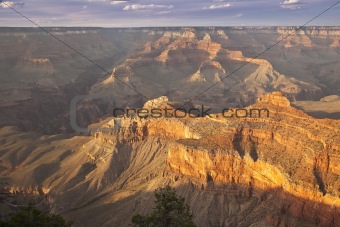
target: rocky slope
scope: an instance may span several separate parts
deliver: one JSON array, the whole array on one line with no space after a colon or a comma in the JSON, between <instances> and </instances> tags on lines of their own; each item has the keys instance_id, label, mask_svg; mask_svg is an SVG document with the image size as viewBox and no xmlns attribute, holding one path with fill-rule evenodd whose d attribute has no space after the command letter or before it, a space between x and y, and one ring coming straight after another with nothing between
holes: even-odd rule
<instances>
[{"instance_id":1,"label":"rocky slope","mask_svg":"<svg viewBox=\"0 0 340 227\"><path fill-rule=\"evenodd\" d=\"M7 203L0 208L5 209L8 204L19 203L21 194L36 196L39 206L46 206L74 221L76 226L128 226L131 216L136 213L149 213L153 205L153 190L162 185L169 184L177 188L179 194L185 197L192 208L195 222L201 226L340 226L340 220L340 167L340 152L339 121L326 119L322 120L315 119L292 107L287 99L279 91L262 97L254 104L241 111L243 116L245 111L252 113L252 117L232 117L236 110L232 109L227 113L197 118L188 117L179 119L167 118L136 118L132 117L108 118L90 127L90 136L67 138L60 136L42 136L38 134L24 133L9 127L1 129L1 179L9 181L6 190L18 196L6 199ZM163 97L145 104L145 108L153 104L164 105L169 101Z\"/></svg>"},{"instance_id":2,"label":"rocky slope","mask_svg":"<svg viewBox=\"0 0 340 227\"><path fill-rule=\"evenodd\" d=\"M115 104L124 107L142 103L148 99L152 99L164 94L174 101L183 103L187 100L192 100L193 106L202 104L217 109L222 106L244 106L254 102L259 97L266 93L278 90L285 94L291 101L312 100L318 100L324 96L331 94L338 95L338 90L333 86L339 82L337 73L339 64L330 60L338 54L338 47L322 43L326 40L333 42L338 36L338 28L307 28L298 32L291 28L251 28L219 29L185 28L172 31L166 30L151 34L153 41L147 42L144 47L136 50L119 66L114 69L112 75L102 82L93 86L90 94L101 95L105 101L107 96L117 97L127 93L128 98L123 101L114 99ZM319 73L321 69L326 74L327 67L322 62L331 62L334 71L323 78ZM279 40L283 40L277 45L260 56L255 56ZM323 60L319 67L315 55L315 51L321 55ZM145 94L140 101L135 100L141 96L137 93ZM302 58L302 51L309 58ZM252 52L248 48L253 48ZM186 89L182 89L184 85Z\"/></svg>"},{"instance_id":3,"label":"rocky slope","mask_svg":"<svg viewBox=\"0 0 340 227\"><path fill-rule=\"evenodd\" d=\"M113 74L108 75L101 69L55 41L48 35L35 29L25 28L0 28L0 48L7 51L0 53L0 126L17 126L24 130L37 130L49 134L72 131L67 119L71 100L76 95L90 94L96 97L79 103L79 124L85 127L102 117L111 113L112 108L141 107L145 101L164 95L174 102L183 103L196 97L190 105L206 105L217 110L222 107L247 106L262 95L277 90L281 91L292 101L316 101L328 95L339 95L339 74L340 70L339 57L339 27L309 27L297 32L294 27L281 27L185 28L168 28L127 29L73 28L50 28L50 32ZM337 113L328 113L321 109L313 108L312 112L325 112L314 116L334 117ZM260 55L256 56L280 40L279 44Z\"/></svg>"},{"instance_id":4,"label":"rocky slope","mask_svg":"<svg viewBox=\"0 0 340 227\"><path fill-rule=\"evenodd\" d=\"M37 130L44 133L51 134L69 130L67 115L68 116L70 101L74 96L86 94L93 84L106 77L107 73L62 44L41 30L32 28L0 28L0 49L4 51L0 52L0 127L14 125L24 130ZM140 32L132 35L128 32L118 33L114 30L108 30L96 28L48 28L50 33L101 66L103 68L109 70L123 58L127 55L130 50L136 48L140 45L136 39L143 43L148 39L147 33Z\"/></svg>"}]
</instances>

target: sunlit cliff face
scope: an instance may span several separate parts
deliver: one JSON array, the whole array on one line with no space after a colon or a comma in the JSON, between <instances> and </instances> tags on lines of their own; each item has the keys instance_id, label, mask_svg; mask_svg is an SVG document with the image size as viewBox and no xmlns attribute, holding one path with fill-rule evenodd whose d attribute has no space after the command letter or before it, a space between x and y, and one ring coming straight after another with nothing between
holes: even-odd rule
<instances>
[{"instance_id":1,"label":"sunlit cliff face","mask_svg":"<svg viewBox=\"0 0 340 227\"><path fill-rule=\"evenodd\" d=\"M336 135L339 122L332 120L317 120L312 118L300 111L290 107L290 102L278 91L260 98L257 103L247 108L266 107L270 112L269 117L265 116L257 118L224 118L220 116L200 118L172 119L155 119L141 120L137 118L124 118L118 133L118 138L130 138L129 142L133 144L137 141L147 141L149 137L158 137L166 140L167 146L165 153L165 165L161 175L164 180L169 179L177 186L189 183L200 192L209 192L235 194L249 198L255 197L261 199L267 192L281 202L280 209L284 210L285 214L279 212L278 216L267 215L267 224L273 224L284 215L291 216L312 224L330 225L333 221L338 222L337 216L339 212L340 202L338 198L339 194L339 177L340 171L338 167L340 147L340 138ZM95 136L103 142L103 138L105 143L117 137L100 133ZM127 129L135 122L139 125L135 131ZM213 219L205 216L196 218L203 222ZM319 207L320 214L313 210L314 206ZM163 98L155 101L160 106L160 100L168 100ZM104 127L112 127L112 121ZM289 223L286 219L283 223Z\"/></svg>"}]
</instances>

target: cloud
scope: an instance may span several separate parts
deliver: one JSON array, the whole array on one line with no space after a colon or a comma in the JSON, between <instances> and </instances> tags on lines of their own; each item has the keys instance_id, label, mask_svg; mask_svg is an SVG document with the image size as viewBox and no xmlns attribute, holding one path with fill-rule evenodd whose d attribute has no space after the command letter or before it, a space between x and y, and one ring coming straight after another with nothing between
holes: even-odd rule
<instances>
[{"instance_id":1,"label":"cloud","mask_svg":"<svg viewBox=\"0 0 340 227\"><path fill-rule=\"evenodd\" d=\"M0 5L2 8L9 8L13 7L15 3L10 1L3 1L5 2L1 2Z\"/></svg>"},{"instance_id":2,"label":"cloud","mask_svg":"<svg viewBox=\"0 0 340 227\"><path fill-rule=\"evenodd\" d=\"M208 7L203 7L203 9L211 9L209 10L220 9L227 8L231 7L231 4L229 3L225 4L217 5L211 5Z\"/></svg>"},{"instance_id":3,"label":"cloud","mask_svg":"<svg viewBox=\"0 0 340 227\"><path fill-rule=\"evenodd\" d=\"M25 3L23 2L18 2L6 1L2 1L0 0L0 9L1 7L4 8L10 8L16 6L21 6L21 7L25 5Z\"/></svg>"},{"instance_id":4,"label":"cloud","mask_svg":"<svg viewBox=\"0 0 340 227\"><path fill-rule=\"evenodd\" d=\"M299 9L301 8L301 4L302 4L300 0L286 0L283 2L279 4L281 4L281 8L289 9L294 10Z\"/></svg>"},{"instance_id":5,"label":"cloud","mask_svg":"<svg viewBox=\"0 0 340 227\"><path fill-rule=\"evenodd\" d=\"M282 3L281 4L285 5L296 4L300 3L300 0L286 0Z\"/></svg>"},{"instance_id":6,"label":"cloud","mask_svg":"<svg viewBox=\"0 0 340 227\"><path fill-rule=\"evenodd\" d=\"M160 5L152 4L146 5L138 4L134 4L132 5L128 5L123 8L123 10L128 11L147 10L150 9L170 9L174 7L173 5Z\"/></svg>"},{"instance_id":7,"label":"cloud","mask_svg":"<svg viewBox=\"0 0 340 227\"><path fill-rule=\"evenodd\" d=\"M111 1L112 6L113 5L115 5L127 3L130 1L119 0L115 0L117 1Z\"/></svg>"}]
</instances>

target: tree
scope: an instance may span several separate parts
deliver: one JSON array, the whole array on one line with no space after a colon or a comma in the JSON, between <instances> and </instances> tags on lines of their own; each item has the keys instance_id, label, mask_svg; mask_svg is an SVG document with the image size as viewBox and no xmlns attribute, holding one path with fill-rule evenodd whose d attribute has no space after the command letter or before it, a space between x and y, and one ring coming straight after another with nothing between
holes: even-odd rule
<instances>
[{"instance_id":1,"label":"tree","mask_svg":"<svg viewBox=\"0 0 340 227\"><path fill-rule=\"evenodd\" d=\"M175 189L174 189L169 186L164 187L156 189L155 192L155 202L156 206L153 210L152 215L143 216L138 214L133 217L131 222L141 227L192 227L196 226L192 220L193 215L190 212L190 208L185 202L184 198L177 196Z\"/></svg>"},{"instance_id":2,"label":"tree","mask_svg":"<svg viewBox=\"0 0 340 227\"><path fill-rule=\"evenodd\" d=\"M0 220L0 226L3 227L19 227L23 226L28 227L67 227L71 226L71 223L67 223L60 215L45 213L31 205L26 206L28 207L22 208L15 213L12 213L8 219L6 220Z\"/></svg>"}]
</instances>

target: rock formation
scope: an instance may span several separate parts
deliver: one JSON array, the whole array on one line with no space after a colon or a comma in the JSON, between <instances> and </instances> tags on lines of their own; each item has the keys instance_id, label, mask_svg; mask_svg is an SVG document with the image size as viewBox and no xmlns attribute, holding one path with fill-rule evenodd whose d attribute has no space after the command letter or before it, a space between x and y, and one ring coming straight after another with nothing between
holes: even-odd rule
<instances>
[{"instance_id":1,"label":"rock formation","mask_svg":"<svg viewBox=\"0 0 340 227\"><path fill-rule=\"evenodd\" d=\"M2 189L0 212L6 214L9 209L33 199L36 205L58 213L75 222L75 226L129 226L132 214L148 214L153 208L153 189L169 184L175 187L191 206L195 222L201 226L339 226L340 156L339 120L326 119L328 109L334 118L339 117L339 61L339 27L310 27L297 31L291 27L269 28L255 28L249 27L211 28L93 29L51 28L53 34L62 36L85 55L112 72L107 74L81 59L72 52L62 52L51 45L45 35L26 30L0 29L1 49L12 49L0 53L1 64L0 109L0 182L6 182ZM203 106L213 109L211 116L200 117L184 116L179 118L126 115L111 117L113 108L180 108ZM70 103L73 98L84 94L88 95L76 105L77 122L89 131L85 134L73 132L69 125ZM289 37L270 50L260 53L290 33ZM316 115L324 119L315 119L296 107ZM50 47L41 49L40 41ZM185 108L177 112L182 115Z\"/></svg>"},{"instance_id":2,"label":"rock formation","mask_svg":"<svg viewBox=\"0 0 340 227\"><path fill-rule=\"evenodd\" d=\"M273 92L262 97L254 104L241 110L252 114L243 117L232 115L236 110L232 108L228 114L223 113L199 118L186 117L178 119L168 118L147 118L129 117L109 118L89 128L100 128L100 131L90 131L91 136L67 139L25 134L21 137L41 143L40 148L34 147L28 148L19 159L12 159L13 149L8 149L19 136L17 129L6 128L1 130L0 134L9 138L2 142L1 168L11 181L8 191L43 196L46 204L56 211L62 211L65 217L75 220L75 225L101 225L105 224L127 226L131 217L135 213L149 212L152 206L152 190L164 184L172 184L192 207L195 222L200 226L212 225L241 226L253 224L264 225L319 226L335 226L340 224L340 187L340 152L339 121L326 119L322 120L315 119L292 107L288 99L279 92ZM167 105L168 97L161 97L148 102L143 106ZM49 171L41 175L39 171L48 167ZM20 179L23 173L27 173L25 182ZM51 140L55 150L48 151ZM102 212L99 216L88 215ZM24 138L20 143L29 143ZM39 148L41 155L37 156ZM61 161L56 164L56 159Z\"/></svg>"}]
</instances>

